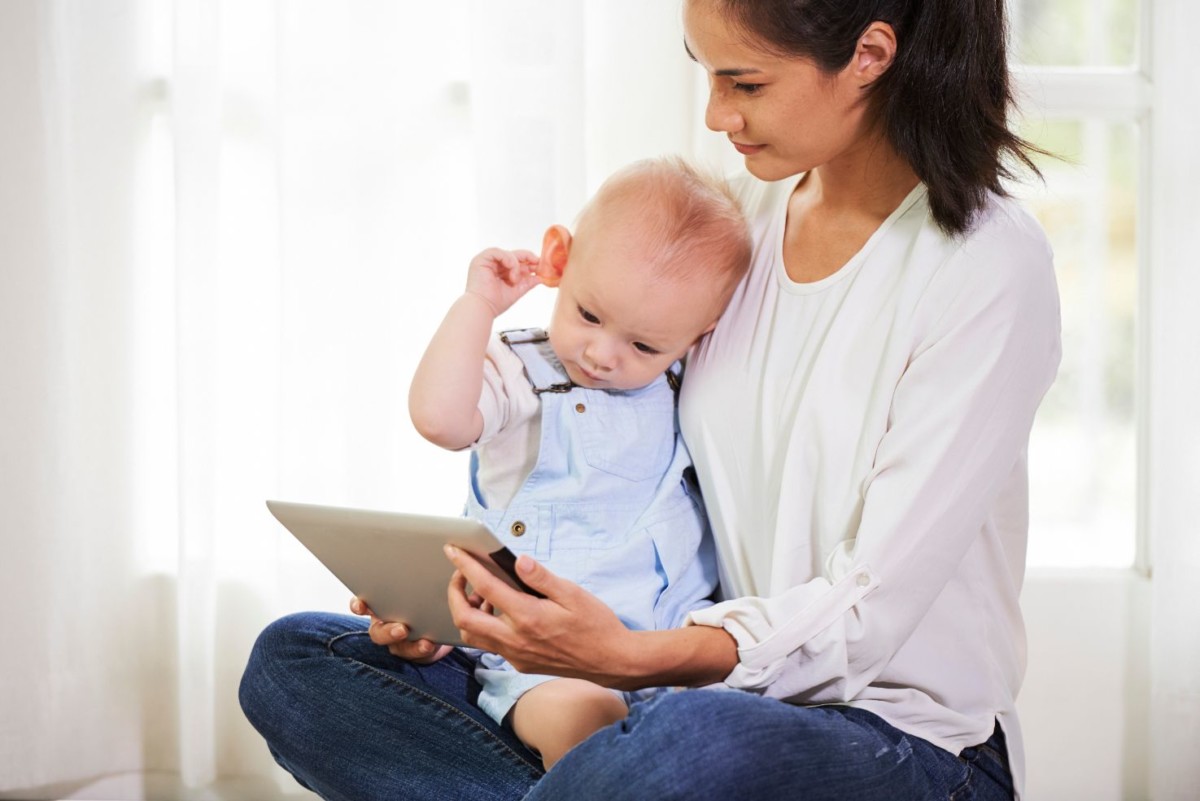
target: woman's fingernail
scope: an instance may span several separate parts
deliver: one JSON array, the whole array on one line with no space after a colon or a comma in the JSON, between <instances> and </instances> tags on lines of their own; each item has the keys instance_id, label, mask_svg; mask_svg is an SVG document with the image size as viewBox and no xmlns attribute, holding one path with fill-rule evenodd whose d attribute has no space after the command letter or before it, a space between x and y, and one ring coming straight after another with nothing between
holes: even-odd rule
<instances>
[{"instance_id":1,"label":"woman's fingernail","mask_svg":"<svg viewBox=\"0 0 1200 801\"><path fill-rule=\"evenodd\" d=\"M407 632L406 628L402 625L396 625L391 628L390 632L393 637L398 638L403 638L407 636Z\"/></svg>"},{"instance_id":2,"label":"woman's fingernail","mask_svg":"<svg viewBox=\"0 0 1200 801\"><path fill-rule=\"evenodd\" d=\"M452 545L448 544L444 546L444 552L446 556L452 559L456 558L458 555L458 549Z\"/></svg>"},{"instance_id":3,"label":"woman's fingernail","mask_svg":"<svg viewBox=\"0 0 1200 801\"><path fill-rule=\"evenodd\" d=\"M426 641L420 643L418 647L419 652L423 654L427 654L431 652L433 648L432 644Z\"/></svg>"}]
</instances>

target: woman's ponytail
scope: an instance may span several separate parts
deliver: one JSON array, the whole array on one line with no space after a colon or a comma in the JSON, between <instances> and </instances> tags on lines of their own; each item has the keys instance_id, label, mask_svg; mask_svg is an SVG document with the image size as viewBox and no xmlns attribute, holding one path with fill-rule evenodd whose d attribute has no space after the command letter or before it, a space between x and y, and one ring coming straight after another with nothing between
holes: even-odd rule
<instances>
[{"instance_id":1,"label":"woman's ponytail","mask_svg":"<svg viewBox=\"0 0 1200 801\"><path fill-rule=\"evenodd\" d=\"M872 88L876 111L893 146L927 186L931 211L939 226L952 235L968 230L975 214L984 207L989 192L1004 195L1003 179L1014 177L1014 161L1038 174L1029 154L1038 150L1019 138L1008 128L1008 115L1013 102L1007 58L1004 0L916 0L912 2L880 5L908 6L908 18L894 25L899 45L896 61Z\"/></svg>"}]
</instances>

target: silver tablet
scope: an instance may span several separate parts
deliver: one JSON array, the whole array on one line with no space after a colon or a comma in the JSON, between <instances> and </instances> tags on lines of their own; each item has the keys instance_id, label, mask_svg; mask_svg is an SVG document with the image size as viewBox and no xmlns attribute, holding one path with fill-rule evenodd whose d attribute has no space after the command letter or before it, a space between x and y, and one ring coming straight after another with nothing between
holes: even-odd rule
<instances>
[{"instance_id":1,"label":"silver tablet","mask_svg":"<svg viewBox=\"0 0 1200 801\"><path fill-rule=\"evenodd\" d=\"M515 558L482 522L466 518L419 515L295 503L271 500L266 502L270 512L354 594L365 601L379 619L406 623L415 638L427 638L439 643L462 645L459 634L453 623L447 603L447 587L454 568L444 555L443 546L449 543L467 551L513 587L538 595L515 577Z\"/></svg>"}]
</instances>

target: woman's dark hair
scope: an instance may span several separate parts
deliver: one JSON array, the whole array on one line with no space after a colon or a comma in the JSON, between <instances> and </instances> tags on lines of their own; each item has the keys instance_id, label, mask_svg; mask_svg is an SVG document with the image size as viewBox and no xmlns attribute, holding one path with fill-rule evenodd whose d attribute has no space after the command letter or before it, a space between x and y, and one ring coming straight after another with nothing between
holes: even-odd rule
<instances>
[{"instance_id":1,"label":"woman's dark hair","mask_svg":"<svg viewBox=\"0 0 1200 801\"><path fill-rule=\"evenodd\" d=\"M870 87L870 106L892 145L926 185L934 221L948 234L959 234L969 229L976 213L984 207L988 191L1005 196L1002 180L1015 177L1014 167L1022 165L1041 177L1029 154L1046 152L1015 135L1006 122L1013 101L1007 62L1005 0L717 0L727 19L749 36L751 45L782 55L808 57L828 73L839 71L851 61L860 35L876 20L891 25L897 37L897 52L892 66Z\"/></svg>"}]
</instances>

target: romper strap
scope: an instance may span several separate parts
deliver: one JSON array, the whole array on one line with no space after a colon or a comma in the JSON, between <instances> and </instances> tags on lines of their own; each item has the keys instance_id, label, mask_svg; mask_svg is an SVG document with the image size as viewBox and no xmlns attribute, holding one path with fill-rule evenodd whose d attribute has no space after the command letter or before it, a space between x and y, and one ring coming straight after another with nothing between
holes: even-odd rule
<instances>
[{"instance_id":1,"label":"romper strap","mask_svg":"<svg viewBox=\"0 0 1200 801\"><path fill-rule=\"evenodd\" d=\"M568 392L576 387L570 380L550 346L547 332L540 328L508 329L499 333L499 337L522 361L535 394ZM676 361L665 373L666 380L672 391L677 395L680 388L683 365L681 361Z\"/></svg>"},{"instance_id":2,"label":"romper strap","mask_svg":"<svg viewBox=\"0 0 1200 801\"><path fill-rule=\"evenodd\" d=\"M539 328L526 328L501 331L499 337L521 360L528 378L535 394L552 393L566 393L575 388L554 353L546 332Z\"/></svg>"},{"instance_id":3,"label":"romper strap","mask_svg":"<svg viewBox=\"0 0 1200 801\"><path fill-rule=\"evenodd\" d=\"M682 365L677 361L673 368L669 368L665 373L668 385L677 396L681 385ZM672 369L676 367L680 368L677 373L676 369Z\"/></svg>"},{"instance_id":4,"label":"romper strap","mask_svg":"<svg viewBox=\"0 0 1200 801\"><path fill-rule=\"evenodd\" d=\"M536 328L511 329L500 332L499 337L501 341L508 345L543 342L548 340L548 335L544 329Z\"/></svg>"}]
</instances>

